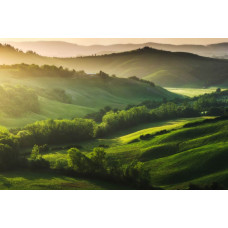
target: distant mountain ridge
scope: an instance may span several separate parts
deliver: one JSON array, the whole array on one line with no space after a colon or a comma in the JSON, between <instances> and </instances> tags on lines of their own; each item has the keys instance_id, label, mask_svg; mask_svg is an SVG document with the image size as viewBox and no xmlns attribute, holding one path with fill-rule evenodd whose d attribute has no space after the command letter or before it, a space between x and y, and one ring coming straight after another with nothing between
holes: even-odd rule
<instances>
[{"instance_id":1,"label":"distant mountain ridge","mask_svg":"<svg viewBox=\"0 0 228 228\"><path fill-rule=\"evenodd\" d=\"M115 53L122 52L130 51L136 49L142 48L146 46L157 49L175 52L188 52L196 54L203 56L209 57L228 58L228 43L222 43L207 45L206 46L202 45L191 45L189 44L183 45L161 44L152 42L139 44L125 44L103 45L95 45L87 46L79 45L72 43L65 42L59 41L38 41L36 42L6 42L9 44L25 52L30 50L35 52L42 56L55 57L72 57L94 55L98 55Z\"/></svg>"},{"instance_id":2,"label":"distant mountain ridge","mask_svg":"<svg viewBox=\"0 0 228 228\"><path fill-rule=\"evenodd\" d=\"M53 58L40 56L32 52L26 53L16 50L10 46L0 46L0 64L15 64L22 63L44 65L46 64L66 67L78 71L83 70L87 73L94 74L100 71L103 71L111 75L115 74L118 77L126 78L132 76L136 76L147 80L164 87L196 87L201 88L215 86L228 86L228 60L205 57L189 53L164 51L154 49L147 47L127 52L98 56L92 56L72 58Z\"/></svg>"}]
</instances>

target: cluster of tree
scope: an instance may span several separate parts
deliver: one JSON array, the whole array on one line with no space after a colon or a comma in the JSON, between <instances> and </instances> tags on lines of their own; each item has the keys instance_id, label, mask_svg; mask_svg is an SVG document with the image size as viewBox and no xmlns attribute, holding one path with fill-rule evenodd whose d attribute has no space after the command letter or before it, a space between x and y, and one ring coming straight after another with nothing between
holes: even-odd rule
<instances>
[{"instance_id":1,"label":"cluster of tree","mask_svg":"<svg viewBox=\"0 0 228 228\"><path fill-rule=\"evenodd\" d=\"M103 116L108 112L112 111L115 112L119 111L119 110L115 108L116 109L113 109L109 106L104 107L103 109L101 109L97 112L90 113L85 116L85 118L89 119L93 119L94 121L98 122L98 123L102 121Z\"/></svg>"},{"instance_id":2,"label":"cluster of tree","mask_svg":"<svg viewBox=\"0 0 228 228\"><path fill-rule=\"evenodd\" d=\"M48 144L54 144L74 142L79 142L97 137L111 134L119 130L128 128L136 125L142 123L159 121L177 118L195 117L204 114L209 115L210 113L213 115L219 114L223 115L228 112L226 105L224 102L219 101L221 106L222 111L220 112L214 109L215 102L218 106L218 101L206 96L202 96L198 99L178 104L171 102L165 103L154 109L150 109L145 106L136 106L127 110L111 110L111 108L107 107L102 110L94 116L91 115L94 120L77 118L72 120L49 120L41 121L28 125L22 129L15 129L10 132L18 138L20 147L27 147L32 146L35 144L39 145ZM203 109L197 106L203 101L204 104L207 103ZM207 111L202 113L202 110ZM101 123L96 123L95 120ZM87 116L88 119L91 116Z\"/></svg>"},{"instance_id":3,"label":"cluster of tree","mask_svg":"<svg viewBox=\"0 0 228 228\"><path fill-rule=\"evenodd\" d=\"M92 120L77 118L72 120L49 120L39 121L32 124L27 125L24 129L18 132L17 135L22 146L28 144L32 145L37 144L39 145L48 144L54 144L74 142L79 142L85 140L90 139L94 137L94 133L96 126L95 122Z\"/></svg>"},{"instance_id":4,"label":"cluster of tree","mask_svg":"<svg viewBox=\"0 0 228 228\"><path fill-rule=\"evenodd\" d=\"M102 119L105 114L111 111L113 111L115 113L121 110L117 109L118 108L112 108L109 106L107 106L102 109L101 109L97 112L90 113L85 116L86 119L92 119L98 123L102 122ZM153 101L146 101L142 102L138 105L127 105L125 109L126 110L128 110L132 108L137 107L144 106L149 109L153 109L158 107L164 102L160 101L155 101L151 100Z\"/></svg>"},{"instance_id":5,"label":"cluster of tree","mask_svg":"<svg viewBox=\"0 0 228 228\"><path fill-rule=\"evenodd\" d=\"M227 100L228 94L228 90L222 91L221 90L219 87L214 93L201 95L202 96L195 97L190 100L193 104L194 109L199 110L197 111L203 112L208 115L221 115L225 114L226 110L226 109L228 106L228 98Z\"/></svg>"},{"instance_id":6,"label":"cluster of tree","mask_svg":"<svg viewBox=\"0 0 228 228\"><path fill-rule=\"evenodd\" d=\"M149 134L143 135L140 136L140 140L148 140L156 136L166 134L170 131L164 130L160 130L162 131L159 131L153 134Z\"/></svg>"},{"instance_id":7,"label":"cluster of tree","mask_svg":"<svg viewBox=\"0 0 228 228\"><path fill-rule=\"evenodd\" d=\"M57 160L54 169L65 172L80 176L86 177L103 179L111 181L114 181L118 183L130 184L130 185L140 189L154 189L150 182L150 176L148 171L144 167L142 162L134 161L128 164L123 165L117 162L110 159L103 148L97 147L99 148L94 148L93 152L88 156L82 153L76 148L72 148L68 150L67 162L63 159Z\"/></svg>"},{"instance_id":8,"label":"cluster of tree","mask_svg":"<svg viewBox=\"0 0 228 228\"><path fill-rule=\"evenodd\" d=\"M139 107L135 107L128 110L124 110L116 112L111 111L105 114L102 119L102 123L97 127L96 134L97 136L106 135L118 130L133 126L140 123L146 122L150 120L149 111L145 106L141 106Z\"/></svg>"},{"instance_id":9,"label":"cluster of tree","mask_svg":"<svg viewBox=\"0 0 228 228\"><path fill-rule=\"evenodd\" d=\"M72 98L71 96L67 94L65 90L60 88L46 89L41 88L36 90L39 95L43 97L45 97L49 99L55 100L63 103L71 104L72 102Z\"/></svg>"},{"instance_id":10,"label":"cluster of tree","mask_svg":"<svg viewBox=\"0 0 228 228\"><path fill-rule=\"evenodd\" d=\"M35 170L39 170L37 169L42 170L49 169L50 167L50 165L48 161L43 158L40 152L41 152L42 149L43 148L37 145L34 145L34 146L31 153L30 158L29 157L27 165L30 169Z\"/></svg>"},{"instance_id":11,"label":"cluster of tree","mask_svg":"<svg viewBox=\"0 0 228 228\"><path fill-rule=\"evenodd\" d=\"M183 127L186 128L190 127L194 127L209 123L214 123L221 120L227 120L228 118L228 111L225 115L221 116L211 119L206 119L199 121L190 122L184 125Z\"/></svg>"},{"instance_id":12,"label":"cluster of tree","mask_svg":"<svg viewBox=\"0 0 228 228\"><path fill-rule=\"evenodd\" d=\"M101 135L101 132L106 135L110 130L112 131L124 128L135 125L142 122L165 120L173 118L177 118L196 117L201 115L205 115L218 116L223 115L227 113L227 99L228 91L222 91L218 89L215 93L202 95L198 97L181 99L175 99L171 102L163 101L145 101L137 105L129 105L123 110L113 109L108 106L101 110L97 112L88 114L85 118L92 119L99 123L102 122L98 127L98 135Z\"/></svg>"},{"instance_id":13,"label":"cluster of tree","mask_svg":"<svg viewBox=\"0 0 228 228\"><path fill-rule=\"evenodd\" d=\"M14 70L15 71L15 75L30 77L47 77L45 76L52 77L58 77L71 78L77 76L83 76L87 75L84 71L80 71L70 70L67 68L63 68L62 66L58 67L54 65L44 65L40 66L35 64L29 64L21 63L23 64L6 65L2 65L1 64L0 69Z\"/></svg>"},{"instance_id":14,"label":"cluster of tree","mask_svg":"<svg viewBox=\"0 0 228 228\"><path fill-rule=\"evenodd\" d=\"M179 104L171 102L165 103L158 107L153 109L150 109L145 106L136 106L127 110L112 110L108 106L95 115L87 116L88 119L90 117L95 120L76 118L72 120L49 120L41 121L28 125L22 129L16 129L11 133L15 134L19 141L20 147L28 147L33 145L54 144L74 142L79 142L97 137L111 134L116 131L134 126L141 123L152 122L185 117L194 117L202 115L202 110L210 110L204 113L209 116L210 112L213 115L224 115L228 111L224 104L220 103L222 106L222 111L213 107L214 103L218 104L218 102L206 96L202 96L197 100ZM197 106L202 103L202 99L208 105L203 108ZM97 124L94 120L101 122Z\"/></svg>"},{"instance_id":15,"label":"cluster of tree","mask_svg":"<svg viewBox=\"0 0 228 228\"><path fill-rule=\"evenodd\" d=\"M8 44L1 44L0 42L0 49L1 51L10 52L8 51L12 52L16 52L15 51L19 53L24 53L24 52Z\"/></svg>"},{"instance_id":16,"label":"cluster of tree","mask_svg":"<svg viewBox=\"0 0 228 228\"><path fill-rule=\"evenodd\" d=\"M145 83L153 87L155 87L155 84L152 82L147 80L141 79L135 76L131 76L130 78L129 76L129 79L141 82Z\"/></svg>"},{"instance_id":17,"label":"cluster of tree","mask_svg":"<svg viewBox=\"0 0 228 228\"><path fill-rule=\"evenodd\" d=\"M16 167L18 167L20 158L19 153L19 144L17 138L8 132L0 132L0 170L2 171L14 169Z\"/></svg>"},{"instance_id":18,"label":"cluster of tree","mask_svg":"<svg viewBox=\"0 0 228 228\"><path fill-rule=\"evenodd\" d=\"M25 87L19 86L15 86L3 85L5 86L0 86L0 107L1 111L9 116L17 117L22 115L25 113L30 112L39 113L39 104L38 97L34 91Z\"/></svg>"},{"instance_id":19,"label":"cluster of tree","mask_svg":"<svg viewBox=\"0 0 228 228\"><path fill-rule=\"evenodd\" d=\"M115 112L111 111L107 113L103 116L102 121L98 126L96 132L96 136L106 135L115 131L131 127L141 123L152 122L170 119L182 117L191 117L200 116L199 112L190 107L183 106L179 106L171 102L161 105L159 108L151 109L146 108L148 107L142 106L134 107L128 110L124 110Z\"/></svg>"}]
</instances>

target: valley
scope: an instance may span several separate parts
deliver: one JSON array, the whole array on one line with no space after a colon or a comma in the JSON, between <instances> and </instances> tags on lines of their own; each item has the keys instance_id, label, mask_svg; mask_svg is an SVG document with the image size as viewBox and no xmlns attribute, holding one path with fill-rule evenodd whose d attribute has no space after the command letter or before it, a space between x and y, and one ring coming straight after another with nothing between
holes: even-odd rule
<instances>
[{"instance_id":1,"label":"valley","mask_svg":"<svg viewBox=\"0 0 228 228\"><path fill-rule=\"evenodd\" d=\"M80 57L51 57L39 55L30 50L26 53L8 45L0 45L0 189L61 190L120 190L127 189L146 190L228 189L227 169L228 109L228 59L205 57L190 53L165 51L147 47L122 52Z\"/></svg>"}]
</instances>

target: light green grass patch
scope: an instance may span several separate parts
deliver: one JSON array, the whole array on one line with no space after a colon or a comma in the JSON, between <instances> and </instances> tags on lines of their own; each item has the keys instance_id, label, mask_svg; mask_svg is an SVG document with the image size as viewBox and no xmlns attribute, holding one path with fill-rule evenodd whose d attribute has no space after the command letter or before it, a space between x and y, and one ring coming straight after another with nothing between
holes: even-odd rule
<instances>
[{"instance_id":1,"label":"light green grass patch","mask_svg":"<svg viewBox=\"0 0 228 228\"><path fill-rule=\"evenodd\" d=\"M166 89L171 92L178 94L184 95L189 97L193 97L201 95L208 93L210 93L215 92L217 88L214 87L205 89L195 88L170 88L166 87L165 89ZM223 92L226 89L222 89Z\"/></svg>"}]
</instances>

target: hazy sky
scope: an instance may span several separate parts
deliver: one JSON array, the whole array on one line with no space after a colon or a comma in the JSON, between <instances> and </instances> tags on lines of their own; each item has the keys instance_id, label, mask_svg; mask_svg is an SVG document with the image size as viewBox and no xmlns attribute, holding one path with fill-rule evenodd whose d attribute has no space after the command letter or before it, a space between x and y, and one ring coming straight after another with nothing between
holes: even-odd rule
<instances>
[{"instance_id":1,"label":"hazy sky","mask_svg":"<svg viewBox=\"0 0 228 228\"><path fill-rule=\"evenodd\" d=\"M0 42L14 41L18 42L25 41L63 41L80 44L81 45L88 45L99 44L103 45L116 44L125 43L123 44L130 43L139 43L154 42L158 43L177 44L201 44L205 45L208 44L224 42L228 42L228 38L0 38Z\"/></svg>"}]
</instances>

